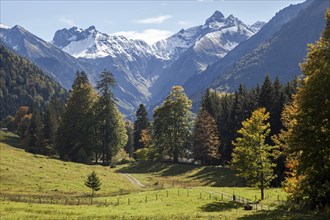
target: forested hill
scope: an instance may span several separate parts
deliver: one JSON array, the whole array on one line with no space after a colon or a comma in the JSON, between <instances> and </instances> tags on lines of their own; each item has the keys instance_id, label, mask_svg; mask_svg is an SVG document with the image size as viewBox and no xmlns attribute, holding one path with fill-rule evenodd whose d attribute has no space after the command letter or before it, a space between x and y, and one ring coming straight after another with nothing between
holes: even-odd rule
<instances>
[{"instance_id":1,"label":"forested hill","mask_svg":"<svg viewBox=\"0 0 330 220\"><path fill-rule=\"evenodd\" d=\"M60 84L54 81L51 77L47 76L36 66L25 59L14 54L0 45L0 120L4 119L6 116L15 114L18 108L23 105L32 106L34 103L42 108L49 101L52 95L64 96L67 92Z\"/></svg>"}]
</instances>

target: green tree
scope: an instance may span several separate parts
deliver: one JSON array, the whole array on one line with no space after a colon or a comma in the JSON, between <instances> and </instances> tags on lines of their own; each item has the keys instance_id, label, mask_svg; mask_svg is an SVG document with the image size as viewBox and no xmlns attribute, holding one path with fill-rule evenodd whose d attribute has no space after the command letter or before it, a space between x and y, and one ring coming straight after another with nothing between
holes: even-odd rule
<instances>
[{"instance_id":1,"label":"green tree","mask_svg":"<svg viewBox=\"0 0 330 220\"><path fill-rule=\"evenodd\" d=\"M53 95L48 105L44 114L43 122L44 124L43 129L45 141L45 143L48 149L52 151L52 153L55 153L55 146L56 138L61 116L63 113L65 109L65 105L63 101L58 97Z\"/></svg>"},{"instance_id":2,"label":"green tree","mask_svg":"<svg viewBox=\"0 0 330 220\"><path fill-rule=\"evenodd\" d=\"M266 139L270 132L270 124L266 122L269 118L269 113L266 112L265 108L262 108L255 110L250 118L242 122L243 127L238 131L239 136L233 144L235 146L233 154L233 158L232 162L233 168L238 171L240 176L246 179L250 184L255 185L261 190L261 199L264 200L264 189L269 185L271 180L274 178L273 169L275 165L272 161L272 155L273 147L265 143L265 139Z\"/></svg>"},{"instance_id":3,"label":"green tree","mask_svg":"<svg viewBox=\"0 0 330 220\"><path fill-rule=\"evenodd\" d=\"M94 170L93 172L88 175L85 181L85 186L89 187L90 188L92 192L91 193L91 198L93 198L94 194L101 189L101 181L95 172Z\"/></svg>"},{"instance_id":4,"label":"green tree","mask_svg":"<svg viewBox=\"0 0 330 220\"><path fill-rule=\"evenodd\" d=\"M43 131L42 129L43 125L42 121L42 117L39 110L35 107L34 107L32 111L32 116L30 124L28 129L25 133L24 137L21 143L25 151L33 153L45 154L44 141Z\"/></svg>"},{"instance_id":5,"label":"green tree","mask_svg":"<svg viewBox=\"0 0 330 220\"><path fill-rule=\"evenodd\" d=\"M183 157L188 152L188 148L190 144L190 139L192 127L192 114L190 110L192 105L191 101L187 97L184 92L184 89L180 86L174 86L171 93L167 96L161 106L155 108L154 113L154 124L153 128L155 148L156 146L159 153L160 152L163 157L168 157L172 158L174 162L178 162L179 157Z\"/></svg>"},{"instance_id":6,"label":"green tree","mask_svg":"<svg viewBox=\"0 0 330 220\"><path fill-rule=\"evenodd\" d=\"M133 125L131 121L126 121L125 124L126 133L128 137L127 143L124 148L126 152L127 154L128 152L129 157L132 158L134 153L134 129Z\"/></svg>"},{"instance_id":7,"label":"green tree","mask_svg":"<svg viewBox=\"0 0 330 220\"><path fill-rule=\"evenodd\" d=\"M269 76L270 75L266 75L263 85L262 84L260 93L259 102L260 106L266 108L266 111L270 112L272 110L274 98L274 91L273 84Z\"/></svg>"},{"instance_id":8,"label":"green tree","mask_svg":"<svg viewBox=\"0 0 330 220\"><path fill-rule=\"evenodd\" d=\"M56 140L56 148L58 151L61 159L69 160L77 162L90 163L91 161L93 150L93 146L91 143L93 133L92 130L95 122L92 116L93 106L97 98L97 94L88 80L86 73L82 72L77 72L76 78L73 84L67 104L60 123Z\"/></svg>"},{"instance_id":9,"label":"green tree","mask_svg":"<svg viewBox=\"0 0 330 220\"><path fill-rule=\"evenodd\" d=\"M298 179L300 178L297 174L298 162L298 158L301 152L296 152L289 147L294 143L290 143L292 135L293 129L297 122L296 118L297 110L297 104L295 100L285 106L282 113L281 118L284 128L277 134L271 137L279 150L278 152L280 157L284 158L284 161L286 169L285 181L283 182L284 190L290 194L291 196L296 197L296 191L297 185L300 180Z\"/></svg>"},{"instance_id":10,"label":"green tree","mask_svg":"<svg viewBox=\"0 0 330 220\"><path fill-rule=\"evenodd\" d=\"M196 120L193 136L193 155L195 160L200 160L202 165L209 165L213 163L220 157L219 153L219 149L220 141L218 136L218 132L216 122L212 116L206 110L202 109L199 113Z\"/></svg>"},{"instance_id":11,"label":"green tree","mask_svg":"<svg viewBox=\"0 0 330 220\"><path fill-rule=\"evenodd\" d=\"M299 180L294 191L293 199L304 202L312 209L317 208L322 209L330 205L330 180L329 176L330 170L330 103L329 99L330 95L329 85L330 83L330 8L326 13L326 27L320 39L314 44L309 46L309 51L305 60L301 67L304 77L302 85L298 90L295 100L297 107L297 111L295 116L296 122L292 129L292 133L287 140L288 144L289 150L297 155L297 174Z\"/></svg>"},{"instance_id":12,"label":"green tree","mask_svg":"<svg viewBox=\"0 0 330 220\"><path fill-rule=\"evenodd\" d=\"M150 125L150 123L147 116L147 112L145 106L142 104L141 103L136 113L136 119L134 123L134 145L135 151L137 150L146 147L140 142L141 136L141 131L145 129L148 129Z\"/></svg>"},{"instance_id":13,"label":"green tree","mask_svg":"<svg viewBox=\"0 0 330 220\"><path fill-rule=\"evenodd\" d=\"M99 98L96 105L97 106L96 113L96 120L99 127L100 135L102 146L102 161L104 165L109 164L113 156L117 154L118 151L126 145L128 137L126 133L125 124L122 114L120 113L116 104L114 98L111 88L116 84L115 80L112 74L105 69L100 75L100 79L97 83L97 88L99 92Z\"/></svg>"}]
</instances>

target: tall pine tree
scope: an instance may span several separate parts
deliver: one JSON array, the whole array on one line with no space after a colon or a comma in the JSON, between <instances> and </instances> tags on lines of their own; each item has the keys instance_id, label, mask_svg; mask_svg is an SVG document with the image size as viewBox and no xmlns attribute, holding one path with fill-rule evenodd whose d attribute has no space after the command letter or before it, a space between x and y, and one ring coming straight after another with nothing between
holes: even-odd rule
<instances>
[{"instance_id":1,"label":"tall pine tree","mask_svg":"<svg viewBox=\"0 0 330 220\"><path fill-rule=\"evenodd\" d=\"M61 159L74 161L77 162L90 163L92 159L93 147L91 143L93 133L91 129L93 128L94 121L91 113L93 104L97 98L97 94L88 80L86 73L78 71L70 93L65 112L63 113L62 120L59 127L56 142L56 147L59 153Z\"/></svg>"},{"instance_id":2,"label":"tall pine tree","mask_svg":"<svg viewBox=\"0 0 330 220\"><path fill-rule=\"evenodd\" d=\"M125 123L122 115L119 111L114 99L113 92L112 94L111 88L115 86L116 82L112 74L109 71L105 70L100 74L100 79L97 83L97 88L99 92L99 98L96 105L97 106L96 113L96 119L98 123L100 135L100 140L102 144L102 163L105 165L110 163L113 156L122 148L126 145L127 141L127 136L125 127Z\"/></svg>"}]
</instances>

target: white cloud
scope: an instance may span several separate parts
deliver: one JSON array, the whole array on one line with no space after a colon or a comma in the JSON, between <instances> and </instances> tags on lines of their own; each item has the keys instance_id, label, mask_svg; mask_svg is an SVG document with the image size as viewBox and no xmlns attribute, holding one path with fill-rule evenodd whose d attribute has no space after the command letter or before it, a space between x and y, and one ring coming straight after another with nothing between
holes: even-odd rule
<instances>
[{"instance_id":1,"label":"white cloud","mask_svg":"<svg viewBox=\"0 0 330 220\"><path fill-rule=\"evenodd\" d=\"M146 29L141 32L135 31L127 31L117 32L112 35L122 35L128 38L129 39L138 39L143 40L149 44L151 45L156 42L160 40L164 39L172 35L173 33L167 30L153 29Z\"/></svg>"},{"instance_id":2,"label":"white cloud","mask_svg":"<svg viewBox=\"0 0 330 220\"><path fill-rule=\"evenodd\" d=\"M4 24L0 23L0 28L5 29L9 29L10 27Z\"/></svg>"},{"instance_id":3,"label":"white cloud","mask_svg":"<svg viewBox=\"0 0 330 220\"><path fill-rule=\"evenodd\" d=\"M65 24L70 26L74 26L75 24L75 23L72 19L64 18L66 17L62 17L58 19L60 20L59 21Z\"/></svg>"},{"instance_id":4,"label":"white cloud","mask_svg":"<svg viewBox=\"0 0 330 220\"><path fill-rule=\"evenodd\" d=\"M161 16L155 17L143 19L142 20L138 20L135 22L142 24L159 24L164 22L164 21L169 19L173 17L170 15L163 15Z\"/></svg>"}]
</instances>

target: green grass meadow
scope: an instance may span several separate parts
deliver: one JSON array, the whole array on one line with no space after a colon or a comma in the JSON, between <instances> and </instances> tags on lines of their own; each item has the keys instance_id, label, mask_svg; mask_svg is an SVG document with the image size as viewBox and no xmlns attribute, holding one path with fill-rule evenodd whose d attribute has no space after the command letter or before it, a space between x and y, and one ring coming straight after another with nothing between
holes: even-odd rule
<instances>
[{"instance_id":1,"label":"green grass meadow","mask_svg":"<svg viewBox=\"0 0 330 220\"><path fill-rule=\"evenodd\" d=\"M8 132L0 132L0 219L135 219L310 219L316 216L287 212L277 208L286 200L286 194L280 189L267 189L265 193L266 199L260 203L256 210L246 211L241 203L230 201L233 194L252 201L261 197L258 189L243 187L243 180L238 178L231 169L219 167L205 167L188 164L154 163L134 163L111 168L98 165L86 165L64 161L39 155L30 154L19 148L19 141L17 136ZM91 202L90 191L84 184L85 177L94 170L103 182L101 188ZM147 187L136 186L120 173L129 173ZM262 204L264 210L260 210Z\"/></svg>"}]
</instances>

